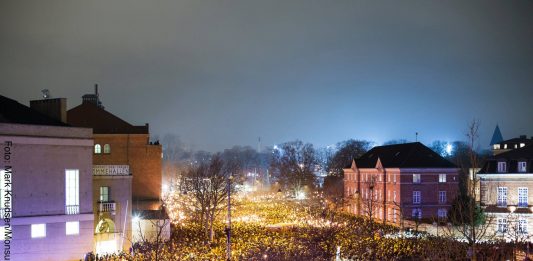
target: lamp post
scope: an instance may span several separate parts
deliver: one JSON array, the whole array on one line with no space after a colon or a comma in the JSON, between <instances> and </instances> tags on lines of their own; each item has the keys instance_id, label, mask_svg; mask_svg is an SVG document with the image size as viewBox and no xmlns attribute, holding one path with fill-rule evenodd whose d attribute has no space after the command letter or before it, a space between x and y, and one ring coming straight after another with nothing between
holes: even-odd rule
<instances>
[{"instance_id":1,"label":"lamp post","mask_svg":"<svg viewBox=\"0 0 533 261\"><path fill-rule=\"evenodd\" d=\"M230 175L227 179L227 192L228 196L227 209L227 219L228 221L226 229L227 239L227 244L226 248L227 254L227 260L230 261L231 259L231 185L232 175Z\"/></svg>"}]
</instances>

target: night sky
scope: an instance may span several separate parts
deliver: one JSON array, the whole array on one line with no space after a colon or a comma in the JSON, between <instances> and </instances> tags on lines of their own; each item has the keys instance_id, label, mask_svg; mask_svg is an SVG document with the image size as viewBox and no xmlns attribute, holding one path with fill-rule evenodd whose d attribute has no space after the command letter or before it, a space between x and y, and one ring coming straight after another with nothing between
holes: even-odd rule
<instances>
[{"instance_id":1,"label":"night sky","mask_svg":"<svg viewBox=\"0 0 533 261\"><path fill-rule=\"evenodd\" d=\"M49 89L53 97L66 97L70 108L81 104L81 95L93 92L93 83L99 83L101 99L107 110L134 124L150 123L152 133L162 136L167 133L176 134L193 149L214 151L237 145L256 145L259 135L265 146L298 138L322 147L349 138L367 139L380 143L392 139L414 140L417 131L421 141L428 143L436 139L448 141L463 139L468 123L474 118L481 120L481 145L487 145L497 122L505 139L524 134L533 136L533 1L271 1L144 1L4 1L0 1L0 93L24 104L41 97L40 89Z\"/></svg>"}]
</instances>

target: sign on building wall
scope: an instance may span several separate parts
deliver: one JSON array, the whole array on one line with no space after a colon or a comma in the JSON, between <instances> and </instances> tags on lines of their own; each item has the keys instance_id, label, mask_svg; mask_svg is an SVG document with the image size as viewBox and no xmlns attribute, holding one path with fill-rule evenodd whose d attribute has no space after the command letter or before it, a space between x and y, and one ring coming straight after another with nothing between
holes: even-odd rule
<instances>
[{"instance_id":1,"label":"sign on building wall","mask_svg":"<svg viewBox=\"0 0 533 261\"><path fill-rule=\"evenodd\" d=\"M129 166L130 165L93 165L93 175L130 175Z\"/></svg>"}]
</instances>

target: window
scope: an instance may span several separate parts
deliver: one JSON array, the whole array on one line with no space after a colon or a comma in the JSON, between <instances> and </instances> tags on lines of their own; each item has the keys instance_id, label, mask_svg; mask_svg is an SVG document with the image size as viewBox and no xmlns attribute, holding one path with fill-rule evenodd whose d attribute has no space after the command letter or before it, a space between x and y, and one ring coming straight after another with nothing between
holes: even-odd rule
<instances>
[{"instance_id":1,"label":"window","mask_svg":"<svg viewBox=\"0 0 533 261\"><path fill-rule=\"evenodd\" d=\"M34 238L41 238L46 237L46 224L32 224L31 227L31 237Z\"/></svg>"},{"instance_id":2,"label":"window","mask_svg":"<svg viewBox=\"0 0 533 261\"><path fill-rule=\"evenodd\" d=\"M101 152L101 145L99 144L95 144L94 147L94 153L96 154L100 154Z\"/></svg>"},{"instance_id":3,"label":"window","mask_svg":"<svg viewBox=\"0 0 533 261\"><path fill-rule=\"evenodd\" d=\"M422 217L422 210L419 208L413 208L412 211L412 217L414 218L421 219Z\"/></svg>"},{"instance_id":4,"label":"window","mask_svg":"<svg viewBox=\"0 0 533 261\"><path fill-rule=\"evenodd\" d=\"M100 188L100 202L109 202L109 187L105 186L101 187ZM349 192L349 187L348 190Z\"/></svg>"},{"instance_id":5,"label":"window","mask_svg":"<svg viewBox=\"0 0 533 261\"><path fill-rule=\"evenodd\" d=\"M439 203L446 203L446 191L439 191Z\"/></svg>"},{"instance_id":6,"label":"window","mask_svg":"<svg viewBox=\"0 0 533 261\"><path fill-rule=\"evenodd\" d=\"M494 150L499 150L500 148L500 144L494 144L493 147Z\"/></svg>"},{"instance_id":7,"label":"window","mask_svg":"<svg viewBox=\"0 0 533 261\"><path fill-rule=\"evenodd\" d=\"M507 187L498 187L497 190L497 203L498 207L507 207Z\"/></svg>"},{"instance_id":8,"label":"window","mask_svg":"<svg viewBox=\"0 0 533 261\"><path fill-rule=\"evenodd\" d=\"M503 218L499 218L497 221L497 231L500 233L505 233L507 232L507 228L508 224L507 223L507 219Z\"/></svg>"},{"instance_id":9,"label":"window","mask_svg":"<svg viewBox=\"0 0 533 261\"><path fill-rule=\"evenodd\" d=\"M520 148L524 147L525 145L525 143L520 143Z\"/></svg>"},{"instance_id":10,"label":"window","mask_svg":"<svg viewBox=\"0 0 533 261\"><path fill-rule=\"evenodd\" d=\"M503 173L506 172L506 162L498 162L497 169L499 173Z\"/></svg>"},{"instance_id":11,"label":"window","mask_svg":"<svg viewBox=\"0 0 533 261\"><path fill-rule=\"evenodd\" d=\"M387 191L387 201L390 201L390 191L391 190Z\"/></svg>"},{"instance_id":12,"label":"window","mask_svg":"<svg viewBox=\"0 0 533 261\"><path fill-rule=\"evenodd\" d=\"M393 191L393 201L396 202L396 191Z\"/></svg>"},{"instance_id":13,"label":"window","mask_svg":"<svg viewBox=\"0 0 533 261\"><path fill-rule=\"evenodd\" d=\"M438 209L438 217L439 219L443 219L447 217L447 210L442 208Z\"/></svg>"},{"instance_id":14,"label":"window","mask_svg":"<svg viewBox=\"0 0 533 261\"><path fill-rule=\"evenodd\" d=\"M518 190L518 207L528 207L528 188L526 187L519 187Z\"/></svg>"},{"instance_id":15,"label":"window","mask_svg":"<svg viewBox=\"0 0 533 261\"><path fill-rule=\"evenodd\" d=\"M525 161L520 161L522 162L518 162L518 171L521 172L526 172L527 170L526 166L527 166Z\"/></svg>"},{"instance_id":16,"label":"window","mask_svg":"<svg viewBox=\"0 0 533 261\"><path fill-rule=\"evenodd\" d=\"M66 170L65 187L66 203L65 201L66 209L66 214L79 214L79 170Z\"/></svg>"},{"instance_id":17,"label":"window","mask_svg":"<svg viewBox=\"0 0 533 261\"><path fill-rule=\"evenodd\" d=\"M421 181L420 174L413 174L413 183L421 183Z\"/></svg>"},{"instance_id":18,"label":"window","mask_svg":"<svg viewBox=\"0 0 533 261\"><path fill-rule=\"evenodd\" d=\"M394 207L393 212L393 221L396 222L397 222L397 219L396 210Z\"/></svg>"},{"instance_id":19,"label":"window","mask_svg":"<svg viewBox=\"0 0 533 261\"><path fill-rule=\"evenodd\" d=\"M421 200L421 192L419 191L413 191L413 204L420 204Z\"/></svg>"},{"instance_id":20,"label":"window","mask_svg":"<svg viewBox=\"0 0 533 261\"><path fill-rule=\"evenodd\" d=\"M78 235L79 233L79 223L78 221L74 221L72 222L66 222L66 235Z\"/></svg>"},{"instance_id":21,"label":"window","mask_svg":"<svg viewBox=\"0 0 533 261\"><path fill-rule=\"evenodd\" d=\"M104 152L105 154L109 154L111 152L110 145L109 144L105 144L104 147Z\"/></svg>"},{"instance_id":22,"label":"window","mask_svg":"<svg viewBox=\"0 0 533 261\"><path fill-rule=\"evenodd\" d=\"M396 174L392 174L393 176L393 183L396 184Z\"/></svg>"},{"instance_id":23,"label":"window","mask_svg":"<svg viewBox=\"0 0 533 261\"><path fill-rule=\"evenodd\" d=\"M439 174L439 183L445 183L446 181L446 174Z\"/></svg>"},{"instance_id":24,"label":"window","mask_svg":"<svg viewBox=\"0 0 533 261\"><path fill-rule=\"evenodd\" d=\"M504 149L507 149L507 144L504 144Z\"/></svg>"},{"instance_id":25,"label":"window","mask_svg":"<svg viewBox=\"0 0 533 261\"><path fill-rule=\"evenodd\" d=\"M518 232L523 234L527 234L528 233L527 230L527 219L520 219L518 224Z\"/></svg>"}]
</instances>

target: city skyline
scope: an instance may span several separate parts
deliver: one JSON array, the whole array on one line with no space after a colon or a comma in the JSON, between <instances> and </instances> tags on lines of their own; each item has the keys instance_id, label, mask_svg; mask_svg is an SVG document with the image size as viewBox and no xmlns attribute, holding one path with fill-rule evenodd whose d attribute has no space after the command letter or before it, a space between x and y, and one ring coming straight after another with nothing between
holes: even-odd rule
<instances>
[{"instance_id":1,"label":"city skyline","mask_svg":"<svg viewBox=\"0 0 533 261\"><path fill-rule=\"evenodd\" d=\"M0 29L5 40L0 43L1 94L28 106L30 100L41 99L41 89L49 89L53 97L67 97L69 109L81 104L81 95L94 92L94 83L99 83L101 99L106 109L134 124L150 123L151 132L161 137L168 133L177 135L195 150L219 151L237 145L249 145L255 148L259 136L263 145L272 145L296 139L314 143L318 148L351 138L371 140L379 144L394 139L415 140L415 132L421 142L464 140L468 123L475 118L480 121L480 146L488 146L494 127L499 123L504 139L533 134L528 99L533 93L533 31L533 2L416 2L411 6L400 3L372 2L305 3L301 2L256 3L244 2L213 3L209 2L169 2L158 5L136 2L126 5L122 2L96 2L67 5L53 2L3 2L0 6Z\"/></svg>"}]
</instances>

